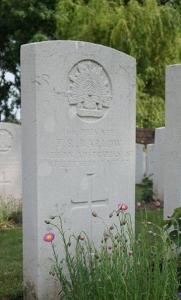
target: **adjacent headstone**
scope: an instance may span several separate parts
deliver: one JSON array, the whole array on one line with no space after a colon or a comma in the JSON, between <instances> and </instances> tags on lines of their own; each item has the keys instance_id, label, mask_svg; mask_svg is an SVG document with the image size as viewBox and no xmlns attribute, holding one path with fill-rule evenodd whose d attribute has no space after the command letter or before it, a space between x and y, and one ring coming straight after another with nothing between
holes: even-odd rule
<instances>
[{"instance_id":1,"label":"adjacent headstone","mask_svg":"<svg viewBox=\"0 0 181 300\"><path fill-rule=\"evenodd\" d=\"M136 184L140 184L144 178L146 174L146 157L145 146L141 144L136 144Z\"/></svg>"},{"instance_id":2,"label":"adjacent headstone","mask_svg":"<svg viewBox=\"0 0 181 300\"><path fill-rule=\"evenodd\" d=\"M154 163L155 165L154 160L155 160L154 153L154 144L148 144L146 148L146 176L150 178L151 179L153 179L154 171Z\"/></svg>"},{"instance_id":3,"label":"adjacent headstone","mask_svg":"<svg viewBox=\"0 0 181 300\"><path fill-rule=\"evenodd\" d=\"M59 299L58 291L55 287L55 281L49 274L52 254L51 249L42 239L46 228L44 221L51 215L62 215L65 230L78 234L81 230L85 230L96 243L103 231L103 225L101 219L92 220L91 212L96 211L98 215L106 220L109 214L116 206L118 201L123 201L127 203L134 222L135 157L135 59L125 54L110 48L85 42L61 41L54 41L23 45L21 54L22 86L23 147L23 171L24 229L24 275L25 299L52 300ZM63 245L59 244L60 258L62 253L61 249Z\"/></svg>"},{"instance_id":4,"label":"adjacent headstone","mask_svg":"<svg viewBox=\"0 0 181 300\"><path fill-rule=\"evenodd\" d=\"M157 128L155 131L155 135L154 154L154 167L153 186L154 198L157 200L163 201L164 199L164 150L166 145L165 144L165 127L160 127L162 128Z\"/></svg>"},{"instance_id":5,"label":"adjacent headstone","mask_svg":"<svg viewBox=\"0 0 181 300\"><path fill-rule=\"evenodd\" d=\"M1 201L8 201L9 198L14 199L20 199L22 196L21 172L21 126L17 124L1 122L0 125L0 197Z\"/></svg>"},{"instance_id":6,"label":"adjacent headstone","mask_svg":"<svg viewBox=\"0 0 181 300\"><path fill-rule=\"evenodd\" d=\"M165 136L166 144L165 148L164 169L165 180L164 181L164 213L165 217L173 213L174 209L181 206L181 64L177 65L168 66L166 72L166 132Z\"/></svg>"}]
</instances>

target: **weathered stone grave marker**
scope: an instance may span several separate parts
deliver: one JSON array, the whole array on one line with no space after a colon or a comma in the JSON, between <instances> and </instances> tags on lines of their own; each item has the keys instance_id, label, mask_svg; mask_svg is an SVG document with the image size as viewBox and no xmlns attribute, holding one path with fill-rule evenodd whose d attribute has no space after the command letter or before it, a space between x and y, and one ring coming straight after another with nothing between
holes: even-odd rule
<instances>
[{"instance_id":1,"label":"weathered stone grave marker","mask_svg":"<svg viewBox=\"0 0 181 300\"><path fill-rule=\"evenodd\" d=\"M140 184L146 175L146 150L144 145L140 144L137 143L136 146L136 184Z\"/></svg>"},{"instance_id":2,"label":"weathered stone grave marker","mask_svg":"<svg viewBox=\"0 0 181 300\"><path fill-rule=\"evenodd\" d=\"M23 211L24 227L24 284L26 292L25 298L29 300L36 298L40 300L53 300L58 299L58 291L55 287L55 281L49 274L52 254L51 249L42 239L46 229L44 222L51 215L61 215L65 229L77 234L84 229L96 244L103 232L104 225L100 219L108 220L109 213L116 208L118 202L126 202L134 222L135 158L135 60L131 57L118 51L102 46L89 43L66 41L54 41L23 45L21 56L23 143L23 191L24 207ZM92 211L96 211L100 218L95 218L93 223ZM60 258L62 252L60 243Z\"/></svg>"},{"instance_id":3,"label":"weathered stone grave marker","mask_svg":"<svg viewBox=\"0 0 181 300\"><path fill-rule=\"evenodd\" d=\"M165 146L164 169L164 216L167 217L173 213L174 209L181 206L181 64L179 65L172 65L167 67L166 74L166 114L165 137L166 144Z\"/></svg>"},{"instance_id":4,"label":"weathered stone grave marker","mask_svg":"<svg viewBox=\"0 0 181 300\"><path fill-rule=\"evenodd\" d=\"M4 170L2 171L0 171L0 184L1 188L2 196L4 196L8 194L6 186L10 184L11 182L11 181L6 179L6 174Z\"/></svg>"},{"instance_id":5,"label":"weathered stone grave marker","mask_svg":"<svg viewBox=\"0 0 181 300\"><path fill-rule=\"evenodd\" d=\"M158 199L162 201L164 200L164 150L166 145L165 142L165 127L160 127L162 128L156 128L155 133L154 155L154 167L153 186L153 190L155 199Z\"/></svg>"},{"instance_id":6,"label":"weathered stone grave marker","mask_svg":"<svg viewBox=\"0 0 181 300\"><path fill-rule=\"evenodd\" d=\"M20 199L22 195L21 180L21 129L20 125L9 123L2 122L0 125L0 196L3 202L4 201L11 197L16 199Z\"/></svg>"},{"instance_id":7,"label":"weathered stone grave marker","mask_svg":"<svg viewBox=\"0 0 181 300\"><path fill-rule=\"evenodd\" d=\"M150 178L151 179L153 179L154 171L155 158L154 155L155 155L154 153L154 149L155 145L153 144L148 144L146 150L146 176Z\"/></svg>"}]
</instances>

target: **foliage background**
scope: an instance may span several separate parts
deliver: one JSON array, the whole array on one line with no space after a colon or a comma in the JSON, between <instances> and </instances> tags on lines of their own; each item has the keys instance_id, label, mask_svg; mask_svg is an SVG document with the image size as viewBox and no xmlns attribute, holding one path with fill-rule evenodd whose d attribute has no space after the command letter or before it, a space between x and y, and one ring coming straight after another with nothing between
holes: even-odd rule
<instances>
[{"instance_id":1,"label":"foliage background","mask_svg":"<svg viewBox=\"0 0 181 300\"><path fill-rule=\"evenodd\" d=\"M164 89L165 67L167 65L181 62L181 4L179 0L123 0L32 0L28 1L24 0L1 0L0 5L0 36L0 67L1 71L0 84L0 115L4 114L6 120L11 120L15 119L13 112L15 106L20 106L19 91L19 49L21 44L34 41L40 41L50 39L62 39L81 40L106 45L117 49L135 57L137 61L137 127L158 127L164 125ZM5 75L7 71L12 72L15 76L15 83L12 84L6 80ZM8 103L10 96L13 99L11 107Z\"/></svg>"}]
</instances>

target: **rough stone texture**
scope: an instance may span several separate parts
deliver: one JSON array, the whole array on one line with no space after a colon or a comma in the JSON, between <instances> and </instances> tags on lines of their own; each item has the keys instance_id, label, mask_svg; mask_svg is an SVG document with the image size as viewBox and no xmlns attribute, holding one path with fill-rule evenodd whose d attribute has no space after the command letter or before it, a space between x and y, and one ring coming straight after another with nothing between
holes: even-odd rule
<instances>
[{"instance_id":1,"label":"rough stone texture","mask_svg":"<svg viewBox=\"0 0 181 300\"><path fill-rule=\"evenodd\" d=\"M165 149L165 155L164 162L165 166L164 171L165 175L164 186L164 213L165 217L172 214L174 209L181 206L181 65L176 65L168 66L166 72L166 130L165 139L167 142Z\"/></svg>"},{"instance_id":2,"label":"rough stone texture","mask_svg":"<svg viewBox=\"0 0 181 300\"><path fill-rule=\"evenodd\" d=\"M19 199L22 195L21 172L21 126L16 124L2 122L0 125L0 197L5 200L8 198L14 198Z\"/></svg>"},{"instance_id":3,"label":"rough stone texture","mask_svg":"<svg viewBox=\"0 0 181 300\"><path fill-rule=\"evenodd\" d=\"M154 167L153 186L154 198L163 201L164 199L164 150L166 145L165 144L165 127L160 127L162 128L157 128L155 131L155 135L154 154Z\"/></svg>"},{"instance_id":4,"label":"rough stone texture","mask_svg":"<svg viewBox=\"0 0 181 300\"><path fill-rule=\"evenodd\" d=\"M146 176L150 178L151 179L153 179L154 171L154 144L148 144L146 150Z\"/></svg>"},{"instance_id":5,"label":"rough stone texture","mask_svg":"<svg viewBox=\"0 0 181 300\"><path fill-rule=\"evenodd\" d=\"M146 157L145 146L141 144L136 144L136 184L140 184L141 183L143 179L146 174Z\"/></svg>"},{"instance_id":6,"label":"rough stone texture","mask_svg":"<svg viewBox=\"0 0 181 300\"><path fill-rule=\"evenodd\" d=\"M55 286L55 282L49 274L52 254L51 247L43 241L43 235L50 226L45 226L44 221L51 215L61 214L65 229L78 234L81 230L85 230L96 244L103 230L103 225L101 219L91 217L91 211L95 211L106 220L109 214L116 206L118 201L123 201L127 203L134 222L135 153L135 59L116 50L102 46L89 43L68 41L54 41L23 45L21 55L22 85L23 150L23 159L24 239L24 283L26 291L25 299L32 300L35 296L40 300L54 300L59 298ZM60 249L60 258L63 253Z\"/></svg>"}]
</instances>

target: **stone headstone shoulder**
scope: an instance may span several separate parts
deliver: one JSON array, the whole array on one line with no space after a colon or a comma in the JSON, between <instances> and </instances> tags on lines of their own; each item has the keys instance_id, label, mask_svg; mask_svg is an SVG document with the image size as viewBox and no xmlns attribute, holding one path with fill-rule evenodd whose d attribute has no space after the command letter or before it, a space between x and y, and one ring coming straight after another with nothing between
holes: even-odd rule
<instances>
[{"instance_id":1,"label":"stone headstone shoulder","mask_svg":"<svg viewBox=\"0 0 181 300\"><path fill-rule=\"evenodd\" d=\"M72 41L53 41L24 45L21 50L22 90L23 154L24 244L24 284L26 292L25 299L32 300L35 294L38 300L58 300L58 291L55 287L55 281L49 274L52 254L50 249L42 238L46 229L44 222L50 215L61 215L66 230L73 231L77 234L84 229L92 240L97 244L103 232L103 225L100 218L94 223L90 212L95 211L102 218L107 220L109 214L117 205L117 201L123 201L127 203L134 223L135 156L135 59L125 54L110 48L89 43ZM48 225L47 229L51 229Z\"/></svg>"}]
</instances>

